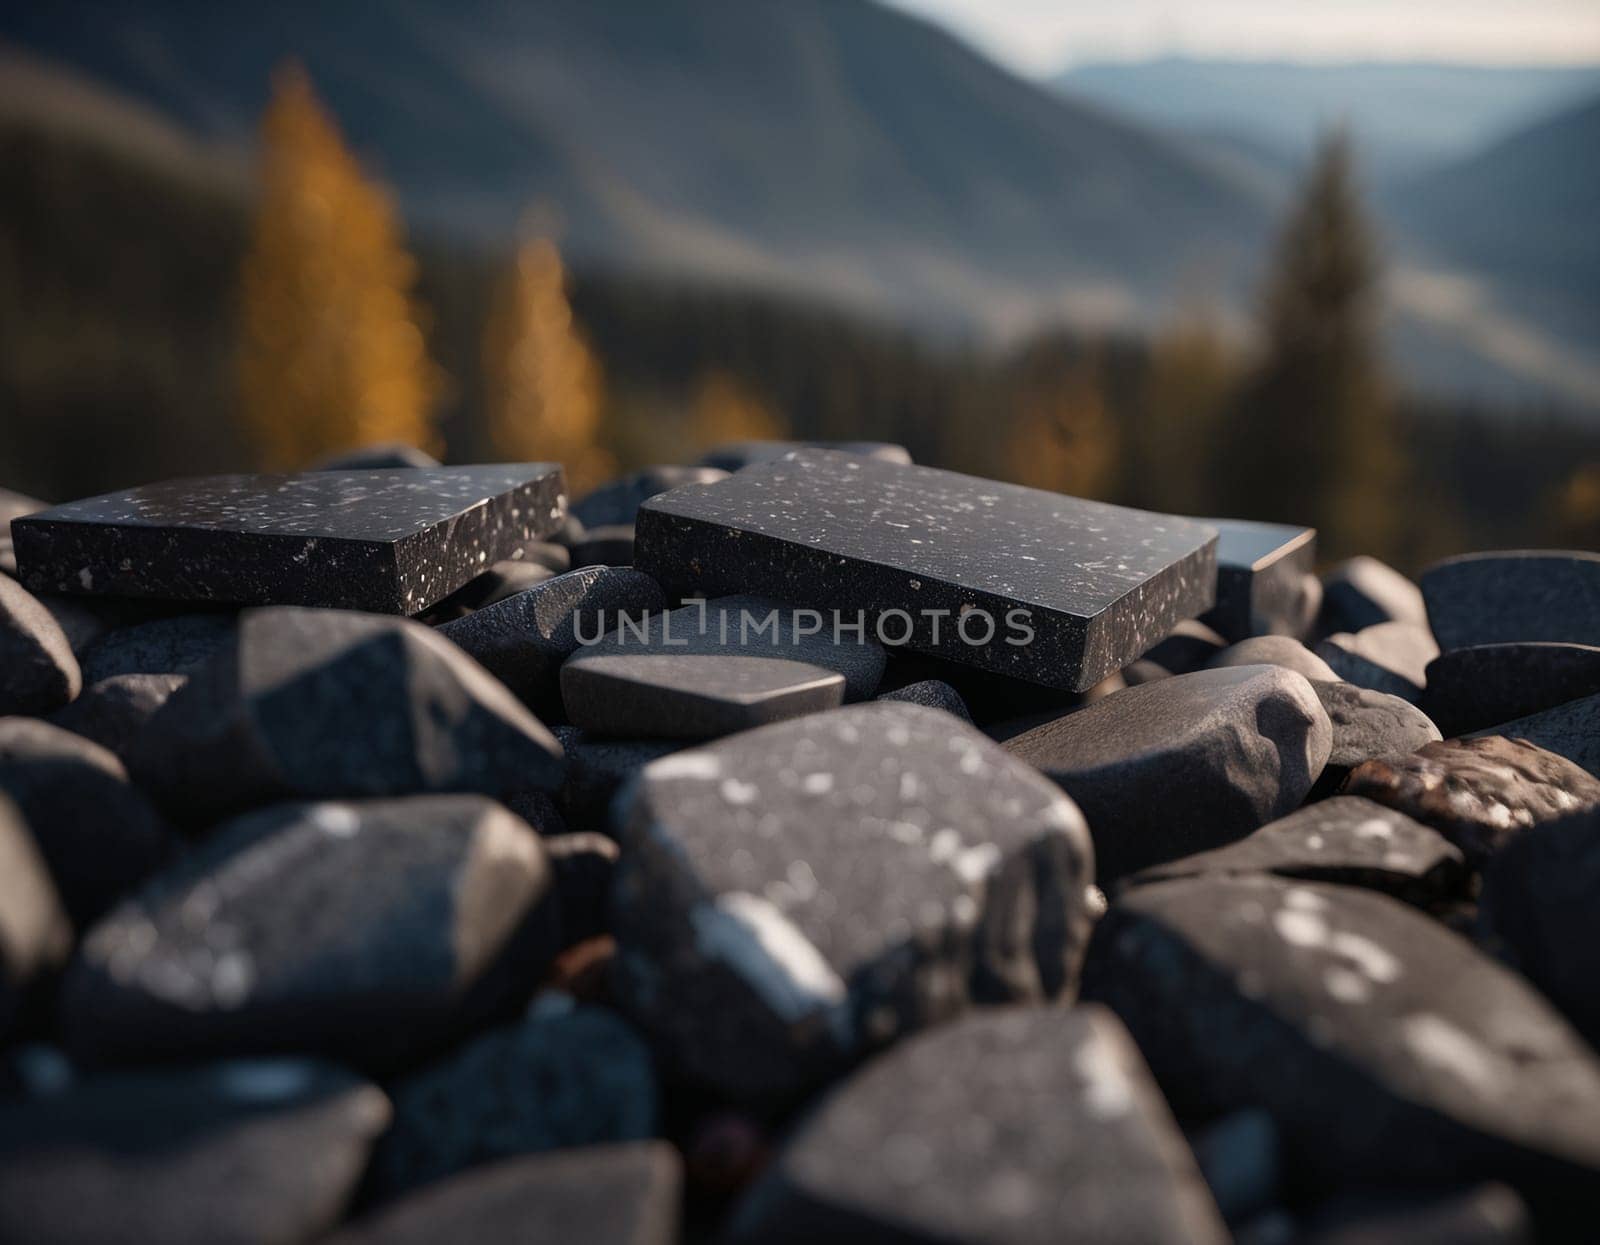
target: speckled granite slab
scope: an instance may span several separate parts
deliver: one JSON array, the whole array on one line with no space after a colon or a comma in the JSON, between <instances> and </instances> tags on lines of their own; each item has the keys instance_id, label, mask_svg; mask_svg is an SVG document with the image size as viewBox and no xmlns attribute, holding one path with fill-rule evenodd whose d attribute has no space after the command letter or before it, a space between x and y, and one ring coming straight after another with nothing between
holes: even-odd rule
<instances>
[{"instance_id":1,"label":"speckled granite slab","mask_svg":"<svg viewBox=\"0 0 1600 1245\"><path fill-rule=\"evenodd\" d=\"M425 609L495 562L515 557L525 544L553 532L565 517L565 484L560 466L549 464L504 464L441 468L217 476L164 482L58 506L13 525L21 581L34 592L113 595L238 604L295 604L411 615Z\"/></svg>"},{"instance_id":2,"label":"speckled granite slab","mask_svg":"<svg viewBox=\"0 0 1600 1245\"><path fill-rule=\"evenodd\" d=\"M824 612L824 629L838 610L846 627L864 613L868 637L1045 685L1082 690L1137 658L1179 622L1212 606L1216 582L1216 529L1199 522L1103 504L930 468L819 450L748 468L717 484L683 486L645 501L638 514L635 567L656 577L671 596L753 593Z\"/></svg>"},{"instance_id":3,"label":"speckled granite slab","mask_svg":"<svg viewBox=\"0 0 1600 1245\"><path fill-rule=\"evenodd\" d=\"M1241 520L1207 518L1200 520L1219 529L1217 602L1203 620L1232 642L1254 635L1280 634L1303 638L1320 602L1306 600L1305 577L1314 571L1317 545L1315 528Z\"/></svg>"}]
</instances>

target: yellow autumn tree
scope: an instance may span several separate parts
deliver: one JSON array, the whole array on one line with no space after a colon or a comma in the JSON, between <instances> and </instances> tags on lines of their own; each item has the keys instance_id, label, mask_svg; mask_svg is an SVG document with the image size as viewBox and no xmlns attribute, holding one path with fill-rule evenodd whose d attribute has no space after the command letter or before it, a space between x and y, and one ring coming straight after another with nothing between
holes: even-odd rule
<instances>
[{"instance_id":1,"label":"yellow autumn tree","mask_svg":"<svg viewBox=\"0 0 1600 1245\"><path fill-rule=\"evenodd\" d=\"M702 450L727 443L754 440L786 439L789 434L784 422L758 397L741 384L732 374L720 369L714 369L703 375L697 387L691 404L687 437L690 445Z\"/></svg>"},{"instance_id":2,"label":"yellow autumn tree","mask_svg":"<svg viewBox=\"0 0 1600 1245\"><path fill-rule=\"evenodd\" d=\"M243 264L239 376L242 419L266 466L295 467L330 452L389 441L436 449L433 415L441 380L427 356L418 307L411 294L416 268L403 246L401 226L388 192L366 179L300 67L280 69L262 127L261 195L252 246Z\"/></svg>"},{"instance_id":3,"label":"yellow autumn tree","mask_svg":"<svg viewBox=\"0 0 1600 1245\"><path fill-rule=\"evenodd\" d=\"M558 251L548 239L537 239L520 246L512 269L498 293L484 333L483 358L487 428L495 452L504 459L516 461L552 461L564 464L569 489L580 494L606 478L615 467L614 458L601 446L602 378L600 367L576 325L566 290L566 275Z\"/></svg>"}]
</instances>

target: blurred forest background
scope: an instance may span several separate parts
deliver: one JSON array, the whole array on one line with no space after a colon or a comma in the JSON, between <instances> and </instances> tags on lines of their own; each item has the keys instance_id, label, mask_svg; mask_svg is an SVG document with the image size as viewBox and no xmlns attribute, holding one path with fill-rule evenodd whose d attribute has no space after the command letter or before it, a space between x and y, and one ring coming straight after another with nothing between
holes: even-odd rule
<instances>
[{"instance_id":1,"label":"blurred forest background","mask_svg":"<svg viewBox=\"0 0 1600 1245\"><path fill-rule=\"evenodd\" d=\"M1328 557L1370 551L1405 568L1464 548L1600 544L1600 420L1582 401L1541 390L1430 388L1394 365L1384 278L1390 250L1372 217L1357 144L1329 131L1260 221L1227 241L1242 257L1224 279L1190 284L1191 268L1126 240L1128 272L1150 257L1155 311L1109 323L1070 314L991 318L987 329L921 320L891 298L834 298L796 278L643 262L592 242L580 201L521 191L517 219L454 229L424 209L410 230L401 212L415 197L389 188L377 161L359 158L321 90L317 57L277 58L253 142L211 143L12 46L0 57L0 485L55 501L173 475L301 465L337 448L402 439L462 463L497 458L563 460L578 492L629 467L692 460L713 444L751 437L898 441L919 461L1153 509L1316 524ZM1140 188L1107 215L1124 217L1154 195L1193 205L1211 191L1181 182ZM979 171L969 212L1006 217L1014 207ZM918 301L904 271L861 261L878 284ZM956 292L997 307L995 292L936 265ZM1098 277L1053 274L1065 308ZM738 195L744 173L732 164L710 173L724 194ZM1074 169L1064 201L1105 193ZM0 35L50 45L61 30L0 29ZM935 111L926 141L959 143ZM1151 141L1140 130L1110 131L1129 151ZM866 239L860 254L880 258L890 244ZM1146 238L1170 228L1155 210ZM871 4L839 5L890 20Z\"/></svg>"}]
</instances>

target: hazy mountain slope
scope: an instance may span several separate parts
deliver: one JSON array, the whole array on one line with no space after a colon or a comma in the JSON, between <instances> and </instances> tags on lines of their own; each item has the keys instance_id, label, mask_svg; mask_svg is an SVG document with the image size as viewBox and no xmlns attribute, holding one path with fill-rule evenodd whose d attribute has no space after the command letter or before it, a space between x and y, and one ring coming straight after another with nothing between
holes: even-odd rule
<instances>
[{"instance_id":1,"label":"hazy mountain slope","mask_svg":"<svg viewBox=\"0 0 1600 1245\"><path fill-rule=\"evenodd\" d=\"M933 318L1006 327L1052 311L1113 320L1146 316L1182 276L1202 272L1235 292L1270 223L1259 199L1224 173L1159 136L1011 77L931 25L860 0L633 0L601 4L406 1L357 16L346 6L144 3L76 0L0 17L0 36L116 84L212 137L246 141L267 94L270 67L293 54L303 59L356 145L382 168L420 220L484 238L505 238L530 202L554 205L578 254L788 284Z\"/></svg>"}]
</instances>

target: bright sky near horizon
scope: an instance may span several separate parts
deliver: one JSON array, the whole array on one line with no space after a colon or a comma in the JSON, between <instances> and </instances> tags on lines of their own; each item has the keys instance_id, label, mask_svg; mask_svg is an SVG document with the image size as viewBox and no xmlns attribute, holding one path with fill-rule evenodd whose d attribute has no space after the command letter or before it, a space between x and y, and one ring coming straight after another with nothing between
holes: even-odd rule
<instances>
[{"instance_id":1,"label":"bright sky near horizon","mask_svg":"<svg viewBox=\"0 0 1600 1245\"><path fill-rule=\"evenodd\" d=\"M888 0L893 5L944 24L1021 74L1040 77L1072 64L1093 60L1138 60L1170 55L1253 60L1411 60L1485 64L1600 64L1600 0L1115 0Z\"/></svg>"}]
</instances>

